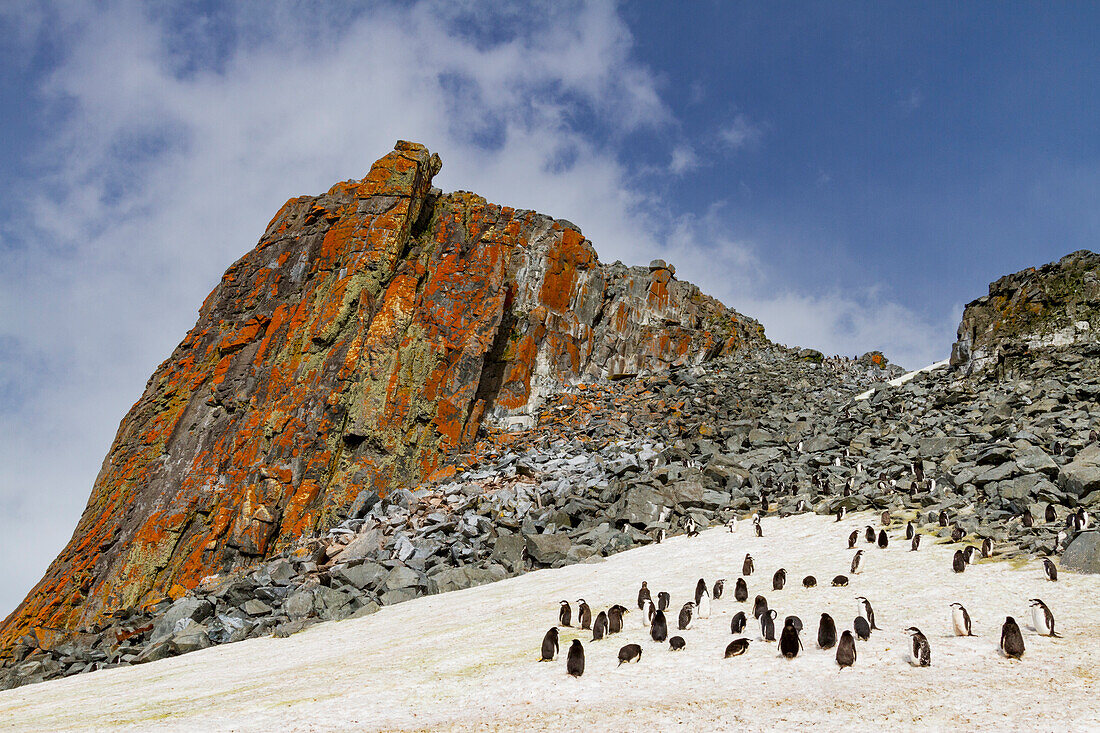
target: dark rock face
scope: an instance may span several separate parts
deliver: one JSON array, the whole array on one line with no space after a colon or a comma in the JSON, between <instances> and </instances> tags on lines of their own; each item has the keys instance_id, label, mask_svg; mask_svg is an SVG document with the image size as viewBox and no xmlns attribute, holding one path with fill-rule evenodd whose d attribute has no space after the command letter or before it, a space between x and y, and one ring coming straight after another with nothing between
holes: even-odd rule
<instances>
[{"instance_id":1,"label":"dark rock face","mask_svg":"<svg viewBox=\"0 0 1100 733\"><path fill-rule=\"evenodd\" d=\"M1057 262L1005 276L990 285L989 294L967 304L958 331L958 339L952 348L951 365L967 372L1005 364L1030 351L1079 343L1100 343L1100 255L1085 249L1068 255Z\"/></svg>"},{"instance_id":2,"label":"dark rock face","mask_svg":"<svg viewBox=\"0 0 1100 733\"><path fill-rule=\"evenodd\" d=\"M207 577L268 558L305 536L368 512L380 496L419 483L475 437L487 418L528 428L545 396L578 381L621 377L714 358L765 340L760 326L673 277L671 267L604 265L576 226L535 213L494 205L471 193L443 194L430 186L441 161L420 144L401 142L362 179L338 184L321 196L293 198L274 217L256 248L232 266L202 306L197 324L151 378L145 392L123 421L72 539L27 598L0 627L0 651L31 631L50 644L57 632L101 627L113 610L138 608L183 595Z\"/></svg>"},{"instance_id":3,"label":"dark rock face","mask_svg":"<svg viewBox=\"0 0 1100 733\"><path fill-rule=\"evenodd\" d=\"M1095 574L1100 573L1100 532L1094 531L1087 531L1080 534L1066 549L1059 564L1064 568L1084 573Z\"/></svg>"}]
</instances>

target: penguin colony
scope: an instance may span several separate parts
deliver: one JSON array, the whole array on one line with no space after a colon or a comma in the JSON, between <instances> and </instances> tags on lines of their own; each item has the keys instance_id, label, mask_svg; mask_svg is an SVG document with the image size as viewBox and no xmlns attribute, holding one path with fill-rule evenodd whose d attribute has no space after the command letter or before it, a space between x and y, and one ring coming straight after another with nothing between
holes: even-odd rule
<instances>
[{"instance_id":1,"label":"penguin colony","mask_svg":"<svg viewBox=\"0 0 1100 733\"><path fill-rule=\"evenodd\" d=\"M840 670L855 665L858 657L856 641L866 641L878 629L871 600L863 596L853 597L856 613L849 628L838 630L837 622L827 613L821 613L816 632L816 649L833 655ZM757 594L752 602L752 616L759 629L757 641L777 645L778 654L791 661L806 649L802 640L803 625L799 616L789 615L778 625L779 611L769 607L767 597ZM681 635L669 637L669 620L665 614L671 603L671 593L659 590L655 604L647 581L642 580L635 604L652 641L676 652L685 648L688 641ZM677 631L689 632L697 621L704 622L710 619L712 602L722 599L726 578L715 579L712 592L705 578L697 579L693 598L686 601L672 620ZM577 610L581 630L591 630L592 645L624 630L624 615L633 611L617 603L597 614L595 623L590 626L591 608L580 598ZM1005 659L1022 660L1027 648L1019 625L1013 616L1006 616L1000 627L999 648ZM932 649L927 635L914 625L903 630L908 637L906 658L913 667L932 667ZM1043 600L1028 598L1033 628L1041 637L1062 638L1055 630L1055 616ZM954 552L951 571L962 574L968 565L993 554L992 542L986 537L979 546L969 545ZM951 632L957 636L977 636L969 613L961 602L954 602L944 611ZM861 535L866 544L884 551L890 546L887 530L896 523L888 512L883 512L879 531L868 525ZM751 554L746 554L741 564L741 576L734 583L733 601L737 604L749 603L748 580L756 568ZM861 533L857 530L846 537L847 549L856 549L849 566L850 573L857 576L869 567L865 550L857 547ZM585 650L581 639L573 639L568 652L567 673L575 677L583 676ZM554 661L559 648L559 627L551 627L543 637L540 661ZM724 647L724 659L750 654L751 639L740 635ZM644 651L640 644L626 644L618 650L618 665L640 662ZM745 610L739 610L731 616L730 629L732 635L745 634L750 620ZM899 532L912 543L908 551L918 550L920 536L911 520ZM771 577L771 593L780 595L786 580L786 569L778 568ZM559 626L570 627L573 610L568 601L559 601ZM1043 559L1045 579L1057 582L1057 567L1049 557ZM947 526L951 518L944 512L929 516L927 522ZM841 573L832 580L833 587L846 587L850 579ZM762 536L759 513L752 516L753 535ZM805 576L803 588L816 588L814 576ZM694 525L685 528L688 537L698 536L699 528ZM956 544L966 537L956 531L951 538ZM737 519L726 525L730 532L736 533ZM1082 525L1089 519L1077 519Z\"/></svg>"}]
</instances>

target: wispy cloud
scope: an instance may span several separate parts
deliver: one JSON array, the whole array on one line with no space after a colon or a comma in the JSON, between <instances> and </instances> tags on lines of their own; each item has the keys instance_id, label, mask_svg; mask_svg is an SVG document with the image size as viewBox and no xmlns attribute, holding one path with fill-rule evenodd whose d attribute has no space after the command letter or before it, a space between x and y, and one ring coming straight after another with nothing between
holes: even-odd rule
<instances>
[{"instance_id":1,"label":"wispy cloud","mask_svg":"<svg viewBox=\"0 0 1100 733\"><path fill-rule=\"evenodd\" d=\"M677 146L672 150L669 166L669 171L676 175L681 175L696 168L700 165L700 161L693 148L685 143Z\"/></svg>"},{"instance_id":2,"label":"wispy cloud","mask_svg":"<svg viewBox=\"0 0 1100 733\"><path fill-rule=\"evenodd\" d=\"M728 148L739 149L757 143L763 134L762 127L752 122L746 114L738 113L731 122L719 131L719 138Z\"/></svg>"}]
</instances>

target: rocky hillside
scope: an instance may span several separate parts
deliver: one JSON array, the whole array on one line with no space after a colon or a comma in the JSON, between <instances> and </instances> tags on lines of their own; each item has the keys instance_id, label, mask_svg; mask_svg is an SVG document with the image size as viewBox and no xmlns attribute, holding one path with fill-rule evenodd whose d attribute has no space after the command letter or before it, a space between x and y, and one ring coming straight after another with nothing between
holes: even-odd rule
<instances>
[{"instance_id":1,"label":"rocky hillside","mask_svg":"<svg viewBox=\"0 0 1100 733\"><path fill-rule=\"evenodd\" d=\"M182 597L204 579L277 555L307 537L366 511L377 499L421 482L473 441L487 420L527 427L544 399L579 381L621 378L715 358L764 341L762 327L674 277L673 269L658 260L646 268L602 264L578 228L563 220L488 203L470 192L444 194L430 185L442 162L421 145L401 142L360 180L337 184L322 196L293 198L274 217L256 248L230 267L203 305L196 325L150 379L145 392L123 420L73 537L29 596L0 627L0 657L10 659L14 642L30 633L42 645L56 644L71 632L94 632L110 625L111 615Z\"/></svg>"},{"instance_id":2,"label":"rocky hillside","mask_svg":"<svg viewBox=\"0 0 1100 733\"><path fill-rule=\"evenodd\" d=\"M1021 358L1029 350L1052 346L1100 342L1100 255L1082 249L1037 269L1032 268L1001 278L989 286L989 294L967 304L958 332L958 339L952 350L951 365L967 372L992 366L1002 368Z\"/></svg>"},{"instance_id":3,"label":"rocky hillside","mask_svg":"<svg viewBox=\"0 0 1100 733\"><path fill-rule=\"evenodd\" d=\"M1093 334L1097 255L1079 252L1058 263L1002 279L966 310L954 365L904 377L876 351L853 361L769 344L758 325L678 281L662 261L644 269L602 264L572 224L492 205L468 193L444 195L429 187L439 162L421 146L401 142L363 181L340 184L323 197L290 200L255 250L233 266L203 307L198 325L151 379L145 394L124 421L74 538L27 600L3 625L0 688L142 662L252 637L291 634L314 623L362 615L414 598L614 554L696 525L707 526L750 515L873 509L914 515L928 540L977 544L989 538L999 558L1065 553L1065 565L1100 572L1100 547L1080 518L1100 506L1100 345L1090 338L1044 338L1072 322L1075 334Z\"/></svg>"}]
</instances>

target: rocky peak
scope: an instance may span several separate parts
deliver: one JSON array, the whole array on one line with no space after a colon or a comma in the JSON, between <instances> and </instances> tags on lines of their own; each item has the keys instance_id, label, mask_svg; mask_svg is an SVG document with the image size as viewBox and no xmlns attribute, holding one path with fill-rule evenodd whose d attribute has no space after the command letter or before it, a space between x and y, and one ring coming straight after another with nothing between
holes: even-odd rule
<instances>
[{"instance_id":1,"label":"rocky peak","mask_svg":"<svg viewBox=\"0 0 1100 733\"><path fill-rule=\"evenodd\" d=\"M362 180L338 183L323 195L292 198L274 216L256 247L230 267L201 308L197 324L152 376L143 394L123 420L72 539L21 605L0 626L0 651L30 632L42 636L101 627L115 610L141 608L183 595L208 576L260 561L299 540L368 510L378 497L429 477L476 437L483 423L527 427L546 396L584 381L623 377L706 361L766 341L760 326L676 278L670 266L631 267L603 264L578 228L566 221L490 203L470 192L444 194L430 185L442 162L421 144L400 141Z\"/></svg>"},{"instance_id":2,"label":"rocky peak","mask_svg":"<svg viewBox=\"0 0 1100 733\"><path fill-rule=\"evenodd\" d=\"M952 349L951 365L968 373L1007 362L1043 348L1100 342L1100 255L1086 250L1080 250L1039 268L1030 268L1001 278L989 285L989 294L966 305L958 331L958 338Z\"/></svg>"}]
</instances>

